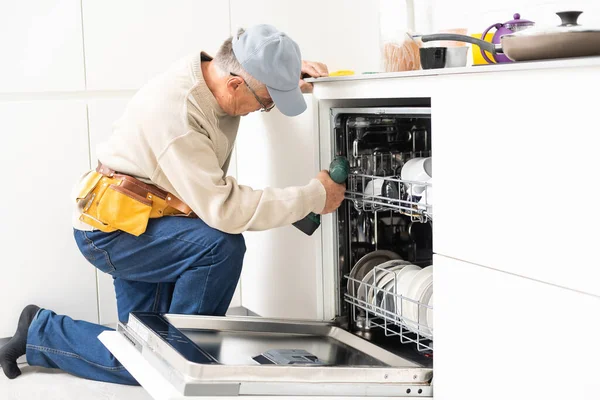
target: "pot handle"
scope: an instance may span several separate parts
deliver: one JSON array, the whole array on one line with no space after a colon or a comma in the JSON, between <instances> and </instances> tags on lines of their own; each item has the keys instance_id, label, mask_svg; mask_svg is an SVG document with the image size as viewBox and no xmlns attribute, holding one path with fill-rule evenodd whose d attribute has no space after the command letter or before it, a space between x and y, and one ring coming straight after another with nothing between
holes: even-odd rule
<instances>
[{"instance_id":1,"label":"pot handle","mask_svg":"<svg viewBox=\"0 0 600 400\"><path fill-rule=\"evenodd\" d=\"M441 33L433 34L424 35L420 37L423 42L445 40L450 41L454 41L465 42L478 45L482 49L491 53L492 54L496 54L502 52L500 46L496 46L492 43L479 39L464 35L457 34Z\"/></svg>"},{"instance_id":2,"label":"pot handle","mask_svg":"<svg viewBox=\"0 0 600 400\"><path fill-rule=\"evenodd\" d=\"M488 32L493 28L497 30L504 25L500 23L495 23L497 24L492 25L485 30L482 34L481 39L485 41L485 38ZM483 58L490 64L496 63L495 59L494 61L493 61L489 59L484 49L480 47L480 51Z\"/></svg>"}]
</instances>

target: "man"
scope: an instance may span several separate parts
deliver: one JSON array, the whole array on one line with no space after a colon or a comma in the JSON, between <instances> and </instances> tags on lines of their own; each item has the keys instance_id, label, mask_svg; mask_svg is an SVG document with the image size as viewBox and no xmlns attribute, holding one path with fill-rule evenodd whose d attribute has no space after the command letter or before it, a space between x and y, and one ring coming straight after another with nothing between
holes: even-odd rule
<instances>
[{"instance_id":1,"label":"man","mask_svg":"<svg viewBox=\"0 0 600 400\"><path fill-rule=\"evenodd\" d=\"M299 115L307 108L301 90L310 91L312 86L300 79L303 73L314 77L327 75L327 68L320 63L302 62L298 45L285 34L268 25L258 25L224 42L214 59L203 53L182 60L144 86L133 98L116 124L110 141L98 149L99 168L85 175L77 188L74 237L81 252L95 267L113 276L120 322L126 322L131 311L150 311L182 314L225 315L240 275L245 248L241 231L264 230L292 224L312 212L324 214L336 210L343 199L345 187L332 181L325 170L305 186L258 190L237 184L226 172L241 116L257 110L268 111L275 106L287 116ZM60 369L85 378L125 384L138 383L96 338L106 327L57 315L49 310L30 305L22 311L15 336L0 352L0 365L11 380L21 374L15 360L26 352L28 364Z\"/></svg>"}]
</instances>

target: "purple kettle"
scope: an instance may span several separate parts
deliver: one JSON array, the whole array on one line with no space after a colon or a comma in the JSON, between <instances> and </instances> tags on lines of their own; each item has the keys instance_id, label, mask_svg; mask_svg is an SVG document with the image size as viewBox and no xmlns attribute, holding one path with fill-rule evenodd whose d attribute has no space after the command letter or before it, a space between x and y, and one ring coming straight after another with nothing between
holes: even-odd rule
<instances>
[{"instance_id":1,"label":"purple kettle","mask_svg":"<svg viewBox=\"0 0 600 400\"><path fill-rule=\"evenodd\" d=\"M482 34L481 39L485 40L486 34L493 28L497 29L492 39L492 43L497 44L501 43L500 39L502 35L510 34L533 26L535 23L528 20L522 20L519 13L515 13L513 16L513 20L503 23L497 23L487 28ZM481 48L481 53L484 59L489 63L504 63L513 62L503 54L497 54L493 56L494 61L490 60L484 50Z\"/></svg>"}]
</instances>

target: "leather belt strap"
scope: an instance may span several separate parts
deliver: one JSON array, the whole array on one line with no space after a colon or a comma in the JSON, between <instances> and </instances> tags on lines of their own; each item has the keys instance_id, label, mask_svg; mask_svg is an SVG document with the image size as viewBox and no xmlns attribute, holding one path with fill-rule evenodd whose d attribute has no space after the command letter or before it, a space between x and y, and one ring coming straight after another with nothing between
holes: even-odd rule
<instances>
[{"instance_id":1,"label":"leather belt strap","mask_svg":"<svg viewBox=\"0 0 600 400\"><path fill-rule=\"evenodd\" d=\"M195 216L189 206L178 198L168 192L163 190L156 186L142 182L142 181L131 176L119 173L103 164L99 161L96 170L97 172L105 176L112 178L120 179L121 181L120 185L145 198L150 194L158 197L165 201L168 205L178 211L182 214L188 216Z\"/></svg>"}]
</instances>

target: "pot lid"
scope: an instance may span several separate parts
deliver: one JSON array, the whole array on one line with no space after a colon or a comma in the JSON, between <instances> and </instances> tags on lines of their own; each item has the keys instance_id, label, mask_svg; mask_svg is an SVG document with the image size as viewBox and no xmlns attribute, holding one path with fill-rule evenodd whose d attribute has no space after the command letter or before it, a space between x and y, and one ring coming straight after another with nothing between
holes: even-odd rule
<instances>
[{"instance_id":1,"label":"pot lid","mask_svg":"<svg viewBox=\"0 0 600 400\"><path fill-rule=\"evenodd\" d=\"M525 37L559 33L576 32L600 32L600 29L588 28L577 23L577 20L582 11L564 11L555 13L560 17L562 23L560 25L552 27L533 27L509 34L503 35L500 37Z\"/></svg>"},{"instance_id":2,"label":"pot lid","mask_svg":"<svg viewBox=\"0 0 600 400\"><path fill-rule=\"evenodd\" d=\"M514 19L503 24L506 28L510 28L528 26L533 26L535 22L531 21L522 19L519 13L515 13L513 16Z\"/></svg>"}]
</instances>

